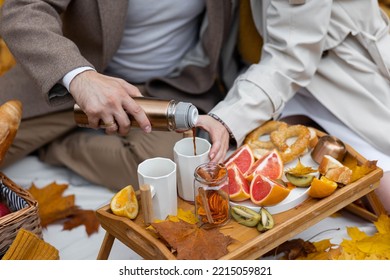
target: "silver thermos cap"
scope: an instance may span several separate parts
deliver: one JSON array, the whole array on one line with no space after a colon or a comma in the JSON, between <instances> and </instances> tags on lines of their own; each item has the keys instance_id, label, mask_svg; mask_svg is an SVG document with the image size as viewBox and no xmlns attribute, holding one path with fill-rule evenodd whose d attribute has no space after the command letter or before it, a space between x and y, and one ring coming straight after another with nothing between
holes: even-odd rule
<instances>
[{"instance_id":1,"label":"silver thermos cap","mask_svg":"<svg viewBox=\"0 0 390 280\"><path fill-rule=\"evenodd\" d=\"M175 107L174 117L175 125L175 129L178 130L187 130L191 128L195 127L196 124L198 119L199 114L197 109L193 104L185 102L178 102Z\"/></svg>"}]
</instances>

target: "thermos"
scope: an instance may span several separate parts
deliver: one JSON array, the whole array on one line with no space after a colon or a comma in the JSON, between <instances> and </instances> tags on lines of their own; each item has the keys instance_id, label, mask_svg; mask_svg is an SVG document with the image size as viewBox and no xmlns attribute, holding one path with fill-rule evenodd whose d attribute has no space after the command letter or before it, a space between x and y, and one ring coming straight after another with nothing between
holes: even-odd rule
<instances>
[{"instance_id":1,"label":"thermos","mask_svg":"<svg viewBox=\"0 0 390 280\"><path fill-rule=\"evenodd\" d=\"M151 123L152 129L166 131L183 131L188 130L194 127L198 118L198 110L193 104L186 102L178 102L174 100L165 100L152 98L138 97L132 98L142 107ZM77 124L82 127L88 127L89 123L88 118L84 111L76 104L74 107L74 119ZM129 118L132 126L138 127L139 126L133 116L129 114ZM103 128L105 127L104 121L100 121L99 126Z\"/></svg>"}]
</instances>

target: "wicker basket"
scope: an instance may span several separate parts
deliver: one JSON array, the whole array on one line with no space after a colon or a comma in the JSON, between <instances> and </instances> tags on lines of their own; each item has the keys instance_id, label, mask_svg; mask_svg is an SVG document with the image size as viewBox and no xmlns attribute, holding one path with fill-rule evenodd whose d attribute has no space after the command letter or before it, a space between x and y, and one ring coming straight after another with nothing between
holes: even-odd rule
<instances>
[{"instance_id":1,"label":"wicker basket","mask_svg":"<svg viewBox=\"0 0 390 280\"><path fill-rule=\"evenodd\" d=\"M18 233L19 229L23 228L35 234L42 239L42 230L38 213L38 203L29 192L17 185L3 174L4 173L0 172L0 199L5 200L12 213L11 213L0 218L0 258L6 252Z\"/></svg>"}]
</instances>

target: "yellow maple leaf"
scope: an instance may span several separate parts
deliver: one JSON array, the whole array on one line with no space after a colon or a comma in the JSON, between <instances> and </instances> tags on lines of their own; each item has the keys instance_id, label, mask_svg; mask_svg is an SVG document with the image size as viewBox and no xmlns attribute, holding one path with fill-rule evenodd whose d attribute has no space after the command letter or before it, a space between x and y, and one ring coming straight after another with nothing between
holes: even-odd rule
<instances>
[{"instance_id":1,"label":"yellow maple leaf","mask_svg":"<svg viewBox=\"0 0 390 280\"><path fill-rule=\"evenodd\" d=\"M331 248L334 244L333 245L330 241L330 239L323 239L325 240L318 241L313 243L313 244L316 248L317 251L325 251Z\"/></svg>"},{"instance_id":2,"label":"yellow maple leaf","mask_svg":"<svg viewBox=\"0 0 390 280\"><path fill-rule=\"evenodd\" d=\"M376 227L379 233L384 234L390 234L390 220L389 216L385 215L380 215L378 219L374 224Z\"/></svg>"},{"instance_id":3,"label":"yellow maple leaf","mask_svg":"<svg viewBox=\"0 0 390 280\"><path fill-rule=\"evenodd\" d=\"M183 209L179 208L178 207L177 214L178 215L168 215L167 221L168 220L174 222L178 222L181 220L191 224L196 224L198 220L197 219L192 210L184 211ZM166 220L155 220L154 223L157 223L165 221Z\"/></svg>"},{"instance_id":4,"label":"yellow maple leaf","mask_svg":"<svg viewBox=\"0 0 390 280\"><path fill-rule=\"evenodd\" d=\"M390 259L390 220L389 216L385 215L380 215L377 222L374 223L378 231L378 232L371 236L369 236L355 227L349 228L347 230L349 236L353 239L349 240L343 240L340 246L342 248L342 252L338 259L346 259L367 260L372 259L381 260Z\"/></svg>"},{"instance_id":5,"label":"yellow maple leaf","mask_svg":"<svg viewBox=\"0 0 390 280\"><path fill-rule=\"evenodd\" d=\"M390 257L390 235L388 234L384 235L380 234L375 235L359 241L356 244L357 248L361 251L367 254L383 254L388 256L386 257Z\"/></svg>"},{"instance_id":6,"label":"yellow maple leaf","mask_svg":"<svg viewBox=\"0 0 390 280\"><path fill-rule=\"evenodd\" d=\"M193 211L189 210L185 211L180 208L178 210L178 215L177 213L178 218L188 223L192 224L196 224L198 221L198 220Z\"/></svg>"},{"instance_id":7,"label":"yellow maple leaf","mask_svg":"<svg viewBox=\"0 0 390 280\"><path fill-rule=\"evenodd\" d=\"M191 210L186 211L182 210L184 209L178 208L177 215L168 215L167 220L171 221L174 222L178 222L181 220L190 224L196 224L198 221L197 217L195 215ZM156 232L152 225L150 225L145 228L148 230L157 237ZM160 223L166 221L166 220L157 220L157 219L152 222L154 223Z\"/></svg>"},{"instance_id":8,"label":"yellow maple leaf","mask_svg":"<svg viewBox=\"0 0 390 280\"><path fill-rule=\"evenodd\" d=\"M364 232L360 230L356 227L347 227L347 231L348 235L352 238L352 240L356 241L364 239L368 237L368 235Z\"/></svg>"},{"instance_id":9,"label":"yellow maple leaf","mask_svg":"<svg viewBox=\"0 0 390 280\"><path fill-rule=\"evenodd\" d=\"M367 161L362 164L359 164L356 157L354 157L348 154L343 161L343 164L352 170L352 173L351 182L353 182L361 178L370 172L376 169L377 165L377 160L373 160Z\"/></svg>"},{"instance_id":10,"label":"yellow maple leaf","mask_svg":"<svg viewBox=\"0 0 390 280\"><path fill-rule=\"evenodd\" d=\"M380 215L374 224L378 232L370 236L356 227L347 227L347 233L351 239L344 239L338 246L332 245L329 239L322 240L312 244L316 247L316 252L311 253L306 256L303 256L297 259L304 260L327 260L325 259L334 260L390 260L390 217L386 215Z\"/></svg>"}]
</instances>

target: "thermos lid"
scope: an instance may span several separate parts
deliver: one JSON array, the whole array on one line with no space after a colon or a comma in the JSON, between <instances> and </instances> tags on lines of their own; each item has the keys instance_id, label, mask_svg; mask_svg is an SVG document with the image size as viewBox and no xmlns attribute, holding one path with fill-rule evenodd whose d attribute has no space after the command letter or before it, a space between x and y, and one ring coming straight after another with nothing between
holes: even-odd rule
<instances>
[{"instance_id":1,"label":"thermos lid","mask_svg":"<svg viewBox=\"0 0 390 280\"><path fill-rule=\"evenodd\" d=\"M178 102L176 105L175 110L174 117L175 115L175 120L176 130L187 130L191 128L195 127L199 114L197 109L193 104L185 102Z\"/></svg>"}]
</instances>

